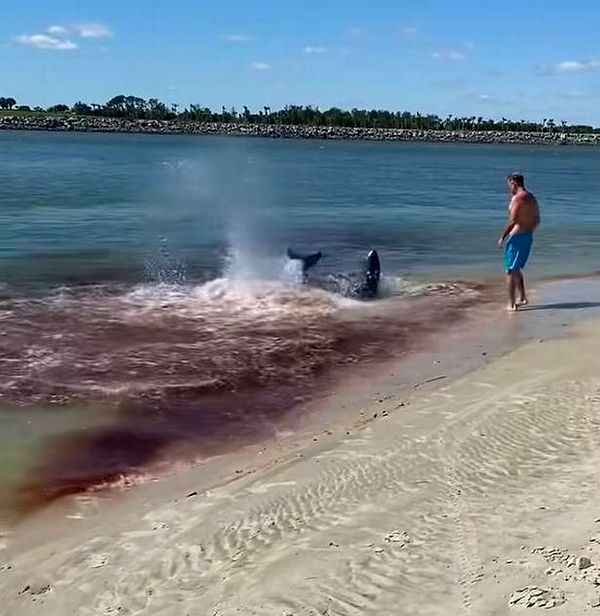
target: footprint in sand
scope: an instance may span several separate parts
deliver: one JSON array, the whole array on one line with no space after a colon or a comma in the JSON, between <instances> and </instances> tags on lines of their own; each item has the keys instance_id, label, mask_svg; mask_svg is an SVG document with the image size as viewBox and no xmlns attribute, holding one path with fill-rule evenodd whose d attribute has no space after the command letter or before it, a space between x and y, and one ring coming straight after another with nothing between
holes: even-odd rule
<instances>
[{"instance_id":1,"label":"footprint in sand","mask_svg":"<svg viewBox=\"0 0 600 616\"><path fill-rule=\"evenodd\" d=\"M558 589L554 588L542 588L535 586L528 586L518 590L511 594L509 601L509 606L517 605L528 608L535 607L549 609L563 605L566 601L566 597L564 593Z\"/></svg>"},{"instance_id":2,"label":"footprint in sand","mask_svg":"<svg viewBox=\"0 0 600 616\"><path fill-rule=\"evenodd\" d=\"M89 568L94 569L101 568L107 565L109 561L109 554L91 554L88 563Z\"/></svg>"}]
</instances>

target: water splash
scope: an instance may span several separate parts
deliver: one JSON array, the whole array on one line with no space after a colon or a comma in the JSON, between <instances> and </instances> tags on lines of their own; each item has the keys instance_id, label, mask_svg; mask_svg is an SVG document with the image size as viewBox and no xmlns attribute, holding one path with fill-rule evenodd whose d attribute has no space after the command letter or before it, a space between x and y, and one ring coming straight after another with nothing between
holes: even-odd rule
<instances>
[{"instance_id":1,"label":"water splash","mask_svg":"<svg viewBox=\"0 0 600 616\"><path fill-rule=\"evenodd\" d=\"M304 271L302 262L296 259L286 259L282 271L282 280L296 286L303 284L305 279Z\"/></svg>"},{"instance_id":2,"label":"water splash","mask_svg":"<svg viewBox=\"0 0 600 616\"><path fill-rule=\"evenodd\" d=\"M145 266L144 278L147 283L154 283L170 285L183 285L186 281L186 268L184 262L170 252L167 243L167 238L161 236L160 241L160 246L156 255L147 259Z\"/></svg>"}]
</instances>

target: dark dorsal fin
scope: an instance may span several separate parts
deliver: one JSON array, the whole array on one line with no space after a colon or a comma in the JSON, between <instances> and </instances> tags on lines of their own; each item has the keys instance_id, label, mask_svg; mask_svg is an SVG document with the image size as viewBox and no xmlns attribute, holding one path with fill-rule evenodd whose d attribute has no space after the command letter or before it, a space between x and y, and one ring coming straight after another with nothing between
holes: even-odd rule
<instances>
[{"instance_id":1,"label":"dark dorsal fin","mask_svg":"<svg viewBox=\"0 0 600 616\"><path fill-rule=\"evenodd\" d=\"M357 292L358 296L365 299L373 298L377 296L378 289L381 273L381 265L379 256L376 250L371 250L366 257L364 264L364 269L362 275L362 279L358 287Z\"/></svg>"}]
</instances>

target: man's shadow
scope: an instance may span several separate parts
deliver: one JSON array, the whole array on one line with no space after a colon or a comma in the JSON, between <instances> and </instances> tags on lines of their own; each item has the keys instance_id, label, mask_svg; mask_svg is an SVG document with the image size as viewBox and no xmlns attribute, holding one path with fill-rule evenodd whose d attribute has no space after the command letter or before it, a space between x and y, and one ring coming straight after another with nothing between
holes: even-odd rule
<instances>
[{"instance_id":1,"label":"man's shadow","mask_svg":"<svg viewBox=\"0 0 600 616\"><path fill-rule=\"evenodd\" d=\"M600 308L600 302L564 302L562 303L555 303L522 307L519 311L548 310L578 310L585 309Z\"/></svg>"}]
</instances>

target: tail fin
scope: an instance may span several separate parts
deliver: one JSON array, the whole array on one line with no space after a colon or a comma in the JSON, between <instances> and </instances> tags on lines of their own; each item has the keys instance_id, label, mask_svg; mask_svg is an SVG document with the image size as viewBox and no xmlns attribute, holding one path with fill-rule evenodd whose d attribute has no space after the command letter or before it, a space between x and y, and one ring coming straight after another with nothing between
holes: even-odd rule
<instances>
[{"instance_id":1,"label":"tail fin","mask_svg":"<svg viewBox=\"0 0 600 616\"><path fill-rule=\"evenodd\" d=\"M287 253L288 258L292 260L297 260L302 262L303 270L305 272L310 268L317 264L322 257L323 256L321 252L316 253L308 255L301 255L297 253L290 248L288 248Z\"/></svg>"}]
</instances>

